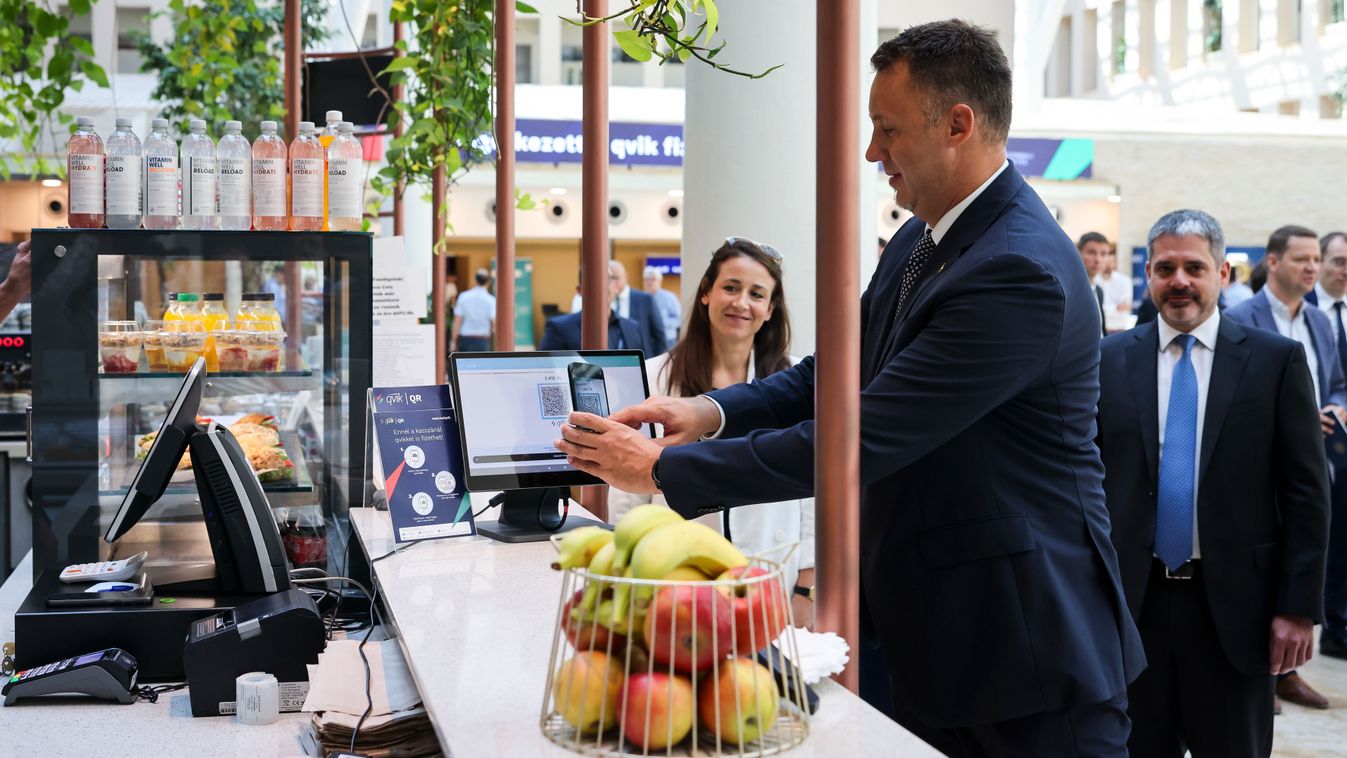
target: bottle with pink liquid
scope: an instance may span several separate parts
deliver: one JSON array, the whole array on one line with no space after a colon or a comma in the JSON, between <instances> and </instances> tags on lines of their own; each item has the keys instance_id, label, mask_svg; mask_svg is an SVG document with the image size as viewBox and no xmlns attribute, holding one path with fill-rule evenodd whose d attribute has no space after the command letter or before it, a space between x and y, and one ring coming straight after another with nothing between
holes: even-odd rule
<instances>
[{"instance_id":1,"label":"bottle with pink liquid","mask_svg":"<svg viewBox=\"0 0 1347 758\"><path fill-rule=\"evenodd\" d=\"M68 223L71 228L103 228L106 218L104 201L105 159L103 142L94 129L93 119L88 117L77 117L77 130L69 139L67 145L68 177Z\"/></svg>"},{"instance_id":2,"label":"bottle with pink liquid","mask_svg":"<svg viewBox=\"0 0 1347 758\"><path fill-rule=\"evenodd\" d=\"M287 193L287 147L285 142L277 136L277 122L268 120L261 122L261 133L253 145L252 155L253 177L253 225L256 230L284 231L288 228Z\"/></svg>"},{"instance_id":3,"label":"bottle with pink liquid","mask_svg":"<svg viewBox=\"0 0 1347 758\"><path fill-rule=\"evenodd\" d=\"M300 123L300 133L290 145L289 154L291 182L290 227L291 231L321 231L323 223L324 179L326 173L324 148L315 135L313 122L305 121Z\"/></svg>"}]
</instances>

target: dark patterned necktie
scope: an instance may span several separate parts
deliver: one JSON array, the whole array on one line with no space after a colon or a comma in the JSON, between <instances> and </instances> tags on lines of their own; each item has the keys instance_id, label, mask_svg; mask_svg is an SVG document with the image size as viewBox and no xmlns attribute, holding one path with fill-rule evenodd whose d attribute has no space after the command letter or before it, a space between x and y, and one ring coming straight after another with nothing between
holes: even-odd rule
<instances>
[{"instance_id":1,"label":"dark patterned necktie","mask_svg":"<svg viewBox=\"0 0 1347 758\"><path fill-rule=\"evenodd\" d=\"M936 247L929 227L924 233L907 262L901 277L900 293L895 312L895 320L901 314L907 299L914 285L922 273Z\"/></svg>"}]
</instances>

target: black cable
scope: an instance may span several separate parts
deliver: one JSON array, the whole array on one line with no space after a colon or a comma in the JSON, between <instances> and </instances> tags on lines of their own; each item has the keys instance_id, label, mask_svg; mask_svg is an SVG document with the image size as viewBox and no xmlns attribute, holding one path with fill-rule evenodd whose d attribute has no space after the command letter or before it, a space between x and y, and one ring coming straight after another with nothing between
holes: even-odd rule
<instances>
[{"instance_id":1,"label":"black cable","mask_svg":"<svg viewBox=\"0 0 1347 758\"><path fill-rule=\"evenodd\" d=\"M160 694L176 691L186 688L188 684L184 682L176 684L151 687L147 685L140 687L135 691L137 698L145 702L156 703Z\"/></svg>"},{"instance_id":2,"label":"black cable","mask_svg":"<svg viewBox=\"0 0 1347 758\"><path fill-rule=\"evenodd\" d=\"M365 654L364 649L370 638L375 627L372 623L358 647L358 651L365 669L365 685L367 700L367 706L354 728L351 737L349 749L351 753L356 753L356 744L359 731L363 724L371 713L373 708L372 697L371 670L368 659ZM376 583L371 604L371 617L373 614L373 605L377 600L380 588Z\"/></svg>"},{"instance_id":3,"label":"black cable","mask_svg":"<svg viewBox=\"0 0 1347 758\"><path fill-rule=\"evenodd\" d=\"M420 540L408 544L390 551L371 560L370 564L378 562L407 550L427 540Z\"/></svg>"}]
</instances>

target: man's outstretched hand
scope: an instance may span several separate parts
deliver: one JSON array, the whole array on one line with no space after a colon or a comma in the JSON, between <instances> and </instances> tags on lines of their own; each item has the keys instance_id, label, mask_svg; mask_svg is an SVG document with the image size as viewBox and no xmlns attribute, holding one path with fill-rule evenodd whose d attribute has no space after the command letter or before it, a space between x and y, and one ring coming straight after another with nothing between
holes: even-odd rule
<instances>
[{"instance_id":1,"label":"man's outstretched hand","mask_svg":"<svg viewBox=\"0 0 1347 758\"><path fill-rule=\"evenodd\" d=\"M703 436L716 432L722 423L719 408L705 396L691 398L656 397L618 411L609 417L611 421L636 429L643 423L659 424L664 427L664 436L657 440L658 444L665 447L695 442Z\"/></svg>"},{"instance_id":2,"label":"man's outstretched hand","mask_svg":"<svg viewBox=\"0 0 1347 758\"><path fill-rule=\"evenodd\" d=\"M652 468L662 452L662 446L642 432L614 420L587 413L573 412L561 429L563 439L554 441L555 448L567 454L567 461L576 468L599 478L613 486L631 493L654 493L658 491L652 476Z\"/></svg>"}]
</instances>

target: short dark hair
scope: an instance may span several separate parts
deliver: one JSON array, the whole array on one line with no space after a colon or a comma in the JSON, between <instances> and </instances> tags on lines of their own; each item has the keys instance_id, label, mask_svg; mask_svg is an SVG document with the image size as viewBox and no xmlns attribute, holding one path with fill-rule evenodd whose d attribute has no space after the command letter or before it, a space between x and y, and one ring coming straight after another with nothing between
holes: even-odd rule
<instances>
[{"instance_id":1,"label":"short dark hair","mask_svg":"<svg viewBox=\"0 0 1347 758\"><path fill-rule=\"evenodd\" d=\"M1291 238L1300 237L1317 238L1317 233L1305 227L1296 225L1286 225L1277 229L1270 235L1266 247L1266 254L1280 258L1288 248Z\"/></svg>"},{"instance_id":2,"label":"short dark hair","mask_svg":"<svg viewBox=\"0 0 1347 758\"><path fill-rule=\"evenodd\" d=\"M488 283L490 277L488 272L484 270L478 270L475 274L475 280L478 285L484 285Z\"/></svg>"},{"instance_id":3,"label":"short dark hair","mask_svg":"<svg viewBox=\"0 0 1347 758\"><path fill-rule=\"evenodd\" d=\"M911 80L926 93L924 105L928 122L933 124L950 108L959 103L968 104L983 123L985 138L997 142L1006 142L1012 114L1012 75L1006 56L991 30L958 19L951 19L909 27L896 37L881 44L870 60L876 73L882 73L897 63L906 63Z\"/></svg>"},{"instance_id":4,"label":"short dark hair","mask_svg":"<svg viewBox=\"0 0 1347 758\"><path fill-rule=\"evenodd\" d=\"M1328 247L1334 239L1341 238L1347 241L1347 233L1340 231L1332 231L1322 236L1319 241L1320 246L1321 256L1326 257Z\"/></svg>"},{"instance_id":5,"label":"short dark hair","mask_svg":"<svg viewBox=\"0 0 1347 758\"><path fill-rule=\"evenodd\" d=\"M1091 231L1081 235L1076 244L1077 250L1080 251L1089 243L1093 242L1102 243L1107 246L1109 244L1108 240L1102 233Z\"/></svg>"}]
</instances>

